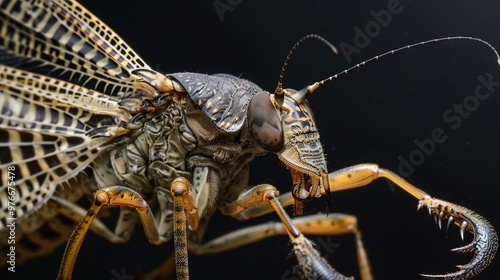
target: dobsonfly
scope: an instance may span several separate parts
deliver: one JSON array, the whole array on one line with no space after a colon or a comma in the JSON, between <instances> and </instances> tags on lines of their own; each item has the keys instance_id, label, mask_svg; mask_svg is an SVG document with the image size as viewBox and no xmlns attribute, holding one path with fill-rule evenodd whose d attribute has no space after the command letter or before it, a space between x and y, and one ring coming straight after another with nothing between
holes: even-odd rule
<instances>
[{"instance_id":1,"label":"dobsonfly","mask_svg":"<svg viewBox=\"0 0 500 280\"><path fill-rule=\"evenodd\" d=\"M351 177L353 171L368 172L377 167L370 165L357 166L355 169L345 169L326 177L326 165L320 160L308 165L322 168L309 172L304 186L304 175L296 170L304 171L303 162L307 155L291 151L304 140L288 139L297 137L293 129L300 127L293 118L289 124L284 114L295 109L306 112L307 118L311 119L309 106L305 104L305 96L311 93L287 91L285 98L279 89L272 96L269 93L261 94L257 92L261 89L252 83L231 76L208 76L199 74L161 74L152 70L124 44L118 46L118 50L112 50L118 38L112 35L108 42L99 40L97 32L111 32L101 24L92 25L96 34L85 27L85 19L96 20L86 14L78 17L79 8L71 14L70 8L77 4L62 1L38 1L42 8L21 14L24 16L18 20L26 21L27 30L19 29L15 22L12 39L7 36L2 40L7 49L18 43L17 55L39 55L36 48L47 42L41 40L32 46L26 41L14 41L14 38L38 36L26 31L35 30L70 46L80 53L85 59L71 60L72 54L68 52L65 57L55 55L65 47L56 45L41 55L45 58L38 61L22 60L11 57L7 53L4 63L26 68L42 74L60 75L75 83L97 90L96 94L81 87L4 66L4 105L9 110L4 114L3 136L16 143L15 139L36 143L40 137L50 145L54 144L67 154L48 156L46 163L26 163L18 168L23 175L34 174L34 170L43 175L25 182L19 189L22 200L17 206L20 218L30 222L25 222L27 228L41 222L39 219L51 217L50 209L63 209L68 217L85 215L81 211L73 209L76 205L68 205L69 199L55 192L55 189L40 188L40 179L58 182L53 188L62 184L60 192L66 195L65 189L83 188L87 193L96 191L96 201L105 202L107 195L117 198L136 195L130 189L149 199L161 209L154 213L160 216L155 221L163 220L164 239L171 239L172 210L173 199L164 189L178 177L187 177L192 182L189 183L181 179L176 187L187 188L187 195L184 193L184 203L191 227L201 223L200 232L190 237L191 249L203 252L203 248L196 248L215 203L219 203L223 212L242 218L237 212L242 205L233 204L241 189L247 185L246 165L255 156L270 151L278 153L287 166L292 169L295 192L295 209L300 209L301 201L322 192L328 194L328 181L333 189L340 186L334 182L343 176ZM222 109L212 105L217 103L190 87L224 91L224 87L217 85L230 82L233 91L241 87L257 99L249 98L234 106L244 109L238 112L230 107L228 113L245 113L234 118L221 119L219 114ZM104 224L92 229L114 241L124 241L130 237L131 225L137 222L132 216L130 209L122 207L118 233L107 232ZM77 39L62 33L52 33L59 27L50 18L51 13L60 16L60 21L71 23L68 28L76 28L91 44L81 44ZM16 157L30 158L25 155L54 151L52 147L23 151L10 147L4 164L16 163ZM17 110L17 104L29 108L28 101L36 105L37 112L46 111L53 121L52 126L35 118L40 123L30 122L30 109ZM378 171L411 191L418 198L424 199L424 204L432 205L435 202L388 171ZM173 125L181 143L166 141L173 146L168 145L157 136L165 126ZM221 184L219 199L215 193L204 197L201 194L206 184L212 187ZM278 128L277 142L268 142L273 129L264 131L262 138L260 129L269 125L274 129L283 125L283 132ZM491 235L491 249L481 252L487 260L496 249L495 232L487 232L486 236ZM16 18L17 7L8 6L16 1L4 1L6 13ZM90 163L95 171L86 170L87 176L70 179ZM281 121L264 119L275 110L283 114ZM247 113L251 136L240 131ZM117 64L92 49L93 44L118 61ZM467 216L470 213L458 206L440 202ZM144 173L144 162L137 161L149 157L148 168L157 173ZM29 18L35 14L39 29L29 26ZM166 163L189 157L185 161L174 168ZM67 133L72 136L69 140L53 138L55 135ZM471 221L465 223L463 230L472 230L471 225L484 225ZM62 169L55 168L52 173L42 171L60 162ZM23 122L29 132L26 135L16 133L22 131L18 124ZM30 131L46 130L42 136L30 136ZM175 123L158 124L158 120L177 119ZM161 191L144 180L151 180L162 186ZM317 141L314 128L305 134ZM221 175L224 171L235 172L236 178ZM208 213L195 214L193 204ZM125 182L126 187L103 187ZM310 247L311 253L305 256L306 263L315 253ZM150 147L149 154L145 155L143 143ZM86 63L85 58L94 61L96 68ZM250 200L242 195L240 203L245 204ZM80 133L82 139L75 139L72 133ZM456 215L455 220L460 223L465 219ZM310 264L303 268L304 272L315 266ZM38 210L38 207L47 201L47 207ZM68 131L64 128L71 125L75 131ZM288 232L297 235L292 225ZM142 215L146 222L151 222L146 215ZM447 208L442 218L448 218ZM12 116L27 117L13 120ZM234 160L242 165L232 166ZM110 92L111 97L99 93ZM235 183L234 189L225 188ZM163 158L172 153L173 158ZM253 113L262 110L265 114ZM260 185L266 190L270 186ZM197 193L190 186L193 183ZM149 231L148 237L155 236ZM313 193L314 188L322 187ZM68 181L68 187L62 183ZM123 206L132 204L123 202ZM212 83L212 88L205 88ZM52 96L59 91L60 95Z\"/></svg>"}]
</instances>

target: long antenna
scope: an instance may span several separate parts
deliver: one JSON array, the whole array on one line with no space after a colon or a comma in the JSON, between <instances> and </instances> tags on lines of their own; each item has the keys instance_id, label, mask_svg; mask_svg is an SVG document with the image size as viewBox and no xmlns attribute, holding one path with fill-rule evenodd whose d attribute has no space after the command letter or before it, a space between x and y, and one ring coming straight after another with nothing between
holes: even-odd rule
<instances>
[{"instance_id":1,"label":"long antenna","mask_svg":"<svg viewBox=\"0 0 500 280\"><path fill-rule=\"evenodd\" d=\"M308 87L314 90L320 86L339 77L340 76L349 72L353 70L385 56L393 54L397 52L415 47L437 42L441 41L458 40L470 40L479 42L489 47L495 54L497 58L497 62L500 66L500 57L496 49L492 45L485 41L481 39L473 37L454 36L450 37L445 37L423 41L418 43L412 44L389 51L376 56L355 65L327 78L322 80Z\"/></svg>"},{"instance_id":2,"label":"long antenna","mask_svg":"<svg viewBox=\"0 0 500 280\"><path fill-rule=\"evenodd\" d=\"M274 93L276 98L282 99L283 97L283 92L282 83L284 76L285 72L291 57L299 46L305 41L309 39L316 39L321 41L327 45L336 55L338 52L334 45L324 38L316 34L308 34L298 40L294 45L288 54L284 63L281 69L281 70L278 83Z\"/></svg>"}]
</instances>

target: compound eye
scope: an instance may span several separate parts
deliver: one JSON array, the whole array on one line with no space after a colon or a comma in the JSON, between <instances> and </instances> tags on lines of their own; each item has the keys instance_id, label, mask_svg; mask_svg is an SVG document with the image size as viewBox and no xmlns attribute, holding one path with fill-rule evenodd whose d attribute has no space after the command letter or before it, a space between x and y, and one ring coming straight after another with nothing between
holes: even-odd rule
<instances>
[{"instance_id":1,"label":"compound eye","mask_svg":"<svg viewBox=\"0 0 500 280\"><path fill-rule=\"evenodd\" d=\"M259 146L266 150L274 152L280 152L283 148L283 134L281 120L279 116L279 112L274 106L269 93L263 91L255 95L251 100L248 108L247 115L249 129L252 136Z\"/></svg>"}]
</instances>

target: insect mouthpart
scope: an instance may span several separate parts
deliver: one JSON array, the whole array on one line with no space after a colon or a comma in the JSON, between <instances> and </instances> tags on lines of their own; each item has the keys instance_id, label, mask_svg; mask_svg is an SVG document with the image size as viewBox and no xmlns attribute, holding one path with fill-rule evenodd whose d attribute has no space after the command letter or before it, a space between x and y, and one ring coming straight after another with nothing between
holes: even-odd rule
<instances>
[{"instance_id":1,"label":"insect mouthpart","mask_svg":"<svg viewBox=\"0 0 500 280\"><path fill-rule=\"evenodd\" d=\"M291 193L295 201L294 206L294 215L303 215L303 203L311 200L316 197L319 197L323 194L325 194L327 199L327 206L326 211L329 212L330 204L330 189L329 185L328 174L326 171L322 171L320 176L299 170L298 170L293 167L287 166L290 169L293 185Z\"/></svg>"},{"instance_id":2,"label":"insect mouthpart","mask_svg":"<svg viewBox=\"0 0 500 280\"><path fill-rule=\"evenodd\" d=\"M309 201L315 197L320 197L321 193L318 188L320 180L320 177L316 176L312 176L306 173L293 169L290 169L293 182L292 194L295 200L297 200L301 202L305 202Z\"/></svg>"},{"instance_id":3,"label":"insect mouthpart","mask_svg":"<svg viewBox=\"0 0 500 280\"><path fill-rule=\"evenodd\" d=\"M287 167L290 170L293 184L292 191L292 195L295 199L294 212L295 215L301 215L303 212L303 203L325 194L327 199L327 211L329 210L330 202L330 189L328 177L328 173L326 167L326 163L322 149L318 138L317 141L307 142L287 147L282 152L277 153L279 158Z\"/></svg>"}]
</instances>

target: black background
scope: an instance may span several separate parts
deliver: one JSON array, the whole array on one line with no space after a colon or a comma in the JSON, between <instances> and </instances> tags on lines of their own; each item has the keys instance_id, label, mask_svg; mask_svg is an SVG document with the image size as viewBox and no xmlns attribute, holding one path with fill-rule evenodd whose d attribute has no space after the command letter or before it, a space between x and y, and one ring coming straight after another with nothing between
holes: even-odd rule
<instances>
[{"instance_id":1,"label":"black background","mask_svg":"<svg viewBox=\"0 0 500 280\"><path fill-rule=\"evenodd\" d=\"M473 95L480 76L492 75L494 80L500 82L500 68L492 51L483 45L468 41L452 41L419 47L390 56L349 73L317 90L309 100L314 110L331 170L359 163L374 162L397 173L401 157L408 159L411 152L418 149L414 141L431 137L431 132L437 128L443 129L447 137L406 179L434 196L466 206L482 214L500 231L498 177L499 171L500 103L499 88L455 128L442 115L456 103L461 104ZM81 2L125 39L151 67L165 73L188 71L204 73L228 73L249 79L268 91L275 88L281 66L290 48L302 36L311 33L320 34L338 46L343 42L354 46L355 27L362 29L374 19L370 12L386 9L389 1L327 1L321 0L299 1L215 1L233 5L232 10L223 12L221 19L212 1L153 1L87 0ZM417 273L442 273L455 270L454 265L468 262L472 255L450 253L449 249L463 245L457 227L451 228L448 239L437 227L425 211L415 212L417 201L400 189L396 189L382 179L366 187L333 194L333 211L357 215L376 279L420 279ZM332 55L328 48L316 41L306 42L295 54L285 76L285 87L301 88L390 49L437 37L458 35L480 37L500 49L498 1L429 0L415 1L400 0L402 11L392 16L387 26L382 28L358 54L352 54L350 64L343 54ZM290 273L294 260L286 258L291 248L286 237L278 237L216 255L190 257L191 279L296 279ZM171 243L160 246L150 245L139 227L128 244L113 245L90 234L85 240L78 258L74 274L74 279L113 279L113 270L132 275L140 264L148 272L172 252ZM290 189L290 174L273 154L256 160L252 167L251 185L266 182L275 184L283 193ZM353 236L321 237L335 243L336 247L328 259L338 271L358 278L355 255L355 245ZM17 268L15 275L2 270L0 278L35 277L39 279L55 278L62 254L62 248L51 257L34 261ZM253 221L238 222L226 217L215 217L207 235L208 239L241 227L277 218L274 214ZM490 267L475 279L500 279L500 262L497 258ZM308 214L321 211L324 205L323 200L307 205Z\"/></svg>"}]
</instances>

